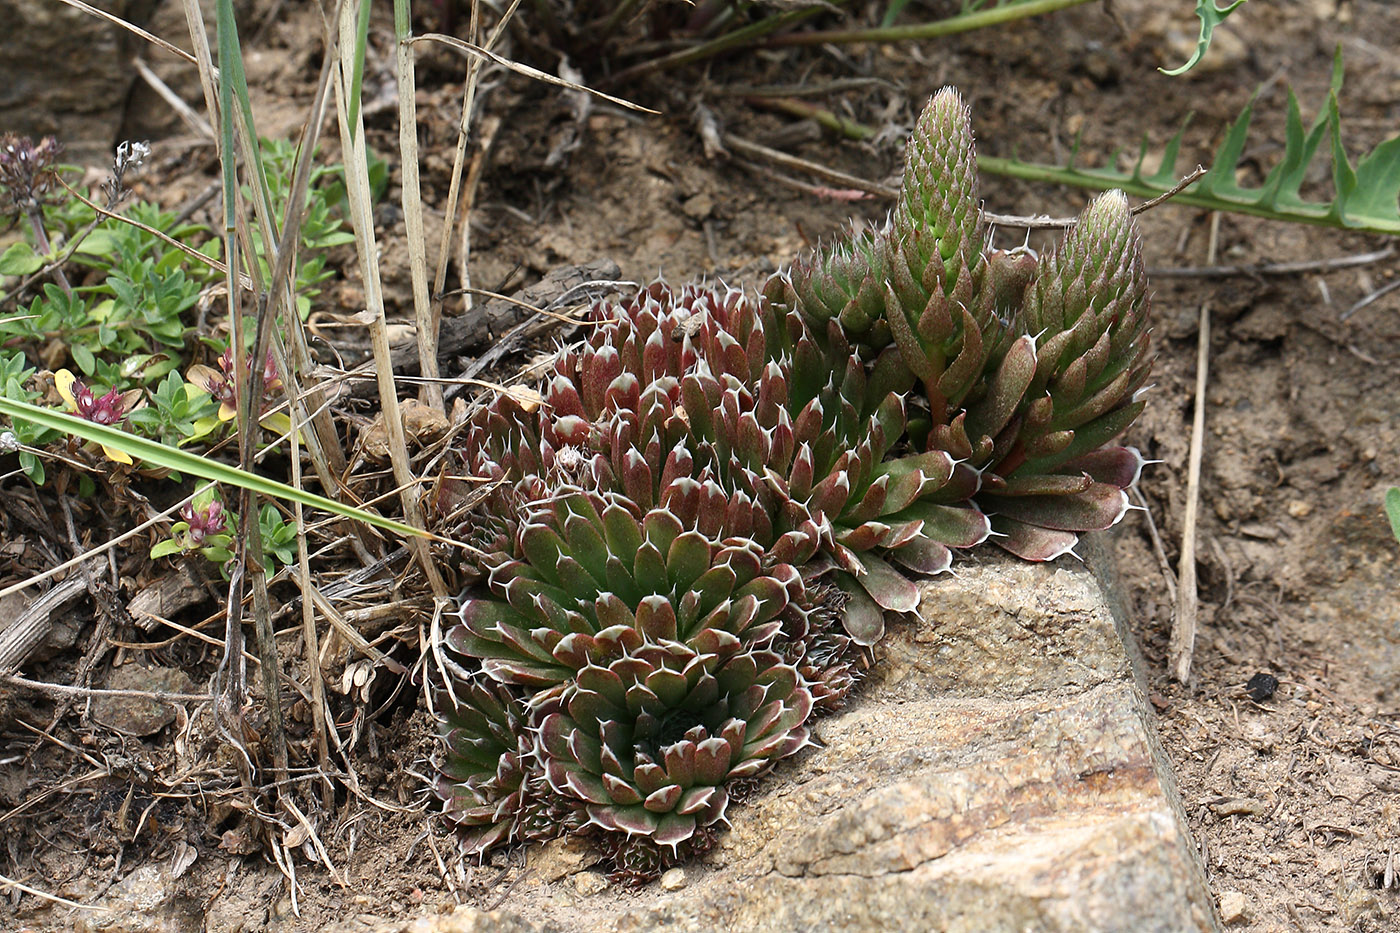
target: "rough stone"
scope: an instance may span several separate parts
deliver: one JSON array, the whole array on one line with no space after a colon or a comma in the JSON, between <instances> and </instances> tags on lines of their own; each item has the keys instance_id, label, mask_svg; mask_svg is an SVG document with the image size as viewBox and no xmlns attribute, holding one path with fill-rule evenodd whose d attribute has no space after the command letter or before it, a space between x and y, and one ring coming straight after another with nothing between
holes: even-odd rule
<instances>
[{"instance_id":1,"label":"rough stone","mask_svg":"<svg viewBox=\"0 0 1400 933\"><path fill-rule=\"evenodd\" d=\"M662 890L668 892L678 891L686 887L688 882L684 868L672 868L663 873L659 881L659 885Z\"/></svg>"},{"instance_id":2,"label":"rough stone","mask_svg":"<svg viewBox=\"0 0 1400 933\"><path fill-rule=\"evenodd\" d=\"M1243 893L1236 891L1222 891L1219 896L1219 908L1221 921L1228 925L1245 921L1249 919L1248 901Z\"/></svg>"},{"instance_id":3,"label":"rough stone","mask_svg":"<svg viewBox=\"0 0 1400 933\"><path fill-rule=\"evenodd\" d=\"M6 80L0 83L0 126L6 131L37 138L54 134L66 147L65 160L99 164L109 159L121 118L122 107L134 74L129 64L133 42L121 28L66 5L48 0L12 0L0 5L0 61L6 62ZM120 17L131 18L143 4L128 0L112 0L100 6Z\"/></svg>"},{"instance_id":4,"label":"rough stone","mask_svg":"<svg viewBox=\"0 0 1400 933\"><path fill-rule=\"evenodd\" d=\"M510 903L520 919L580 933L717 929L744 931L883 931L888 929L1169 933L1218 930L1216 916L1143 697L1110 596L1083 567L1032 565L988 557L921 585L920 619L891 625L870 680L845 712L816 723L819 748L783 764L744 806L730 809L731 831L722 834L713 857L686 866L683 892L657 885L638 894L610 890L568 910L552 905L550 884Z\"/></svg>"},{"instance_id":5,"label":"rough stone","mask_svg":"<svg viewBox=\"0 0 1400 933\"><path fill-rule=\"evenodd\" d=\"M174 706L153 698L98 696L92 702L92 719L100 724L125 734L135 736L151 735L173 722L176 717ZM146 667L136 662L114 669L105 685L105 689L144 691L154 693L190 693L194 688L189 677L179 669L160 667Z\"/></svg>"},{"instance_id":6,"label":"rough stone","mask_svg":"<svg viewBox=\"0 0 1400 933\"><path fill-rule=\"evenodd\" d=\"M584 871L573 876L573 883L578 893L586 897L599 893L607 889L608 883L605 877L598 872Z\"/></svg>"}]
</instances>

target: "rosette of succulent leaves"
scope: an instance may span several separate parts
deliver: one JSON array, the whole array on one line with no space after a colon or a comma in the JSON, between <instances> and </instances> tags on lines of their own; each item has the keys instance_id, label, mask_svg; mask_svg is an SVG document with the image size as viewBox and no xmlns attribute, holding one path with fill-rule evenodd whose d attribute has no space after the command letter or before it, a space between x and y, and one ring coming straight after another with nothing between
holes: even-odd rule
<instances>
[{"instance_id":1,"label":"rosette of succulent leaves","mask_svg":"<svg viewBox=\"0 0 1400 933\"><path fill-rule=\"evenodd\" d=\"M619 878L641 882L712 845L732 795L808 744L811 716L839 707L884 629L885 613L915 610L920 595L904 571L933 575L949 568L953 551L992 539L1024 559L1049 560L1072 549L1078 532L1106 528L1121 518L1142 461L1132 448L1107 446L1136 416L1148 367L1147 297L1133 218L1121 193L1098 198L1050 256L992 250L977 201L969 114L954 91L944 90L926 108L910 142L901 202L883 229L860 233L802 260L756 295L720 287L651 285L628 301L596 304L584 343L560 355L536 405L503 394L473 417L453 468L481 481L454 533L479 547L457 623L440 645L435 703L447 738L438 790L471 852L571 832L595 837Z\"/></svg>"}]
</instances>

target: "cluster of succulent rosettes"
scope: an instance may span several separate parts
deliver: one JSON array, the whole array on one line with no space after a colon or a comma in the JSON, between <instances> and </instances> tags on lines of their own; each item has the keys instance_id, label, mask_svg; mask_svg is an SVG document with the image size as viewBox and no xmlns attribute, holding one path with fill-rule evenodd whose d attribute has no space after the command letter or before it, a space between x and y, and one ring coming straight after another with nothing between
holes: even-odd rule
<instances>
[{"instance_id":1,"label":"cluster of succulent rosettes","mask_svg":"<svg viewBox=\"0 0 1400 933\"><path fill-rule=\"evenodd\" d=\"M790 642L828 619L839 601L819 588L810 593L793 564L765 562L763 547L746 537L716 538L722 519L701 515L701 496L682 497L690 485L678 482L660 505L643 511L622 494L561 487L553 495L524 502L509 548L484 559L482 584L463 601L459 622L444 638L447 673L435 694L447 745L437 789L471 852L573 831L595 835L614 858L617 876L635 881L711 844L708 829L724 818L729 782L753 778L808 743L807 724L817 704L833 709L853 684L850 642L828 636L811 651Z\"/></svg>"},{"instance_id":2,"label":"cluster of succulent rosettes","mask_svg":"<svg viewBox=\"0 0 1400 933\"><path fill-rule=\"evenodd\" d=\"M977 476L965 499L990 515L996 543L1029 560L1048 560L1073 549L1078 532L1105 529L1127 512L1125 488L1135 482L1142 460L1134 449L1105 446L1141 412L1140 392L1151 365L1147 324L1148 301L1138 235L1122 192L1103 194L1087 208L1059 246L1042 260L1026 249L1003 251L989 248L989 230L979 208L970 114L955 91L946 88L933 98L919 119L909 144L900 199L886 226L859 232L795 263L788 277L773 280L765 291L774 307L795 310L817 331L838 325L872 352L888 353L891 345L923 393L910 406L906 439L914 450L941 451Z\"/></svg>"},{"instance_id":3,"label":"cluster of succulent rosettes","mask_svg":"<svg viewBox=\"0 0 1400 933\"><path fill-rule=\"evenodd\" d=\"M570 832L596 838L620 879L643 880L711 846L728 803L780 760L807 745L810 718L843 704L890 612L915 609L919 591L897 567L930 574L948 569L953 552L988 538L1026 558L1045 561L1072 548L1078 532L1107 527L1121 518L1142 461L1134 449L1106 446L1137 414L1150 362L1141 251L1126 200L1116 192L1094 201L1059 247L1046 256L993 250L978 204L969 115L954 91L933 99L911 139L900 203L883 229L856 234L774 277L758 296L723 287L650 285L630 300L593 306L584 343L560 355L539 394L502 395L472 417L450 472L477 479L466 495L439 488L436 500L455 536L476 545L459 619L441 645L439 703L448 750L438 790L473 851Z\"/></svg>"},{"instance_id":4,"label":"cluster of succulent rosettes","mask_svg":"<svg viewBox=\"0 0 1400 933\"><path fill-rule=\"evenodd\" d=\"M976 545L990 532L984 515L960 504L976 487L976 475L942 451L908 452L905 397L915 380L893 347L877 353L851 343L841 325L830 321L821 340L802 315L741 291L690 286L677 290L657 282L623 307L599 306L592 312L597 328L584 347L561 358L547 387L537 444L540 469L564 450L587 451L583 479L600 489L615 489L638 504L698 502L701 521L714 520L719 534L748 537L763 546L770 562L802 566L808 579L826 573L850 596L846 627L858 642L869 645L883 632L883 610L910 611L918 592L889 562L929 574L948 569L952 548Z\"/></svg>"}]
</instances>

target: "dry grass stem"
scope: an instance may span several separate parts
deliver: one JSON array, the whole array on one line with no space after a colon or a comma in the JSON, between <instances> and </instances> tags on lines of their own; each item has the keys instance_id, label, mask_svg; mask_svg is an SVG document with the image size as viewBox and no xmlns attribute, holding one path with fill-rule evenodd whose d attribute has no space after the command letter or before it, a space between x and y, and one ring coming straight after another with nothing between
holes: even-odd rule
<instances>
[{"instance_id":1,"label":"dry grass stem","mask_svg":"<svg viewBox=\"0 0 1400 933\"><path fill-rule=\"evenodd\" d=\"M212 483L202 486L189 496L140 524L101 545L84 552L45 571L0 589L0 598L22 590L51 578L102 554L168 518L182 507L192 501L195 496L212 487Z\"/></svg>"},{"instance_id":2,"label":"dry grass stem","mask_svg":"<svg viewBox=\"0 0 1400 933\"><path fill-rule=\"evenodd\" d=\"M394 0L401 185L401 201L409 258L409 265L419 359L420 373L431 381L440 375L437 357L437 337L440 318L429 295L426 243L423 219L415 95L416 87L414 58L408 0ZM441 387L430 381L420 386L419 401L440 411L446 411Z\"/></svg>"},{"instance_id":3,"label":"dry grass stem","mask_svg":"<svg viewBox=\"0 0 1400 933\"><path fill-rule=\"evenodd\" d=\"M367 188L368 170L362 115L352 127L349 122L349 102L346 98L346 84L354 68L352 39L355 33L355 11L346 3L341 10L339 41L340 71L336 74L335 89L341 134L348 205L365 292L366 306L365 318L369 329L377 370L380 401L388 436L389 451L396 480L403 489L401 500L405 521L415 527L425 528L409 462L401 412L397 397L380 280L370 194ZM447 596L447 589L426 540L416 537L409 544L434 595Z\"/></svg>"},{"instance_id":4,"label":"dry grass stem","mask_svg":"<svg viewBox=\"0 0 1400 933\"><path fill-rule=\"evenodd\" d=\"M148 42L192 64L196 63L196 57L165 40L111 13L94 7L80 0L60 0L60 2L93 16L107 21L138 36Z\"/></svg>"},{"instance_id":5,"label":"dry grass stem","mask_svg":"<svg viewBox=\"0 0 1400 933\"><path fill-rule=\"evenodd\" d=\"M1330 259L1274 263L1261 263L1242 265L1229 265L1147 268L1147 275L1151 278L1223 278L1241 276L1291 275L1333 271L1368 265L1385 260L1395 255L1396 249L1393 245L1379 250Z\"/></svg>"},{"instance_id":6,"label":"dry grass stem","mask_svg":"<svg viewBox=\"0 0 1400 933\"><path fill-rule=\"evenodd\" d=\"M1169 646L1169 663L1174 678L1183 684L1188 681L1192 664L1198 617L1198 592L1196 567L1197 523L1199 510L1200 478L1203 455L1205 414L1209 364L1210 321L1210 301L1201 302L1193 422L1188 467L1187 490L1178 573L1178 598ZM1220 216L1219 212L1212 214L1207 259L1208 263L1214 263L1218 242Z\"/></svg>"},{"instance_id":7,"label":"dry grass stem","mask_svg":"<svg viewBox=\"0 0 1400 933\"><path fill-rule=\"evenodd\" d=\"M659 115L659 112L574 82L563 79L503 57L469 42L437 33L431 33L409 40L414 43L428 41L440 43L465 54L481 58L522 75L546 83L576 91L581 91L608 101L616 105L638 112Z\"/></svg>"},{"instance_id":8,"label":"dry grass stem","mask_svg":"<svg viewBox=\"0 0 1400 933\"><path fill-rule=\"evenodd\" d=\"M112 908L104 906L83 904L55 895L46 892L0 874L0 887L11 887L46 901L76 909L97 912L109 912Z\"/></svg>"},{"instance_id":9,"label":"dry grass stem","mask_svg":"<svg viewBox=\"0 0 1400 933\"><path fill-rule=\"evenodd\" d=\"M138 74L171 108L182 121L197 135L207 141L212 142L215 138L215 132L210 124L159 77L140 57L136 57L132 62Z\"/></svg>"}]
</instances>

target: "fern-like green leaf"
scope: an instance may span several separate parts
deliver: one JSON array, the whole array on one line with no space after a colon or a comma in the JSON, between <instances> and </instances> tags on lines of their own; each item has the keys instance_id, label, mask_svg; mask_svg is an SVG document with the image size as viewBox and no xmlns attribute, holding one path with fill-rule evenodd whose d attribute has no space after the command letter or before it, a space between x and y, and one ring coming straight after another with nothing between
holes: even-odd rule
<instances>
[{"instance_id":1,"label":"fern-like green leaf","mask_svg":"<svg viewBox=\"0 0 1400 933\"><path fill-rule=\"evenodd\" d=\"M1340 47L1335 59L1329 99L1311 125L1305 127L1295 94L1289 91L1283 156L1258 188L1243 187L1236 180L1238 165L1246 144L1256 101L1253 97L1225 134L1207 174L1175 196L1173 202L1206 209L1239 212L1275 219L1389 234L1400 233L1400 135L1384 141L1353 165L1342 140L1338 99L1343 73ZM1184 173L1177 166L1185 125L1167 142L1158 171L1148 174L1143 169L1148 149L1145 138L1137 162L1129 173L1116 170L1117 152L1100 168L1076 166L1077 144L1065 166L1053 166L979 155L979 168L987 172L1038 181L1049 181L1100 190L1119 188L1137 197L1154 198L1170 190ZM1301 186L1325 136L1330 138L1334 199L1327 202L1309 201L1301 195Z\"/></svg>"},{"instance_id":2,"label":"fern-like green leaf","mask_svg":"<svg viewBox=\"0 0 1400 933\"><path fill-rule=\"evenodd\" d=\"M1197 0L1196 14L1200 21L1200 31L1197 45L1190 59L1183 65L1175 69L1158 69L1169 76L1177 76L1185 73L1197 65L1208 49L1212 41L1214 29L1247 0L1235 0L1224 8L1217 7L1216 0Z\"/></svg>"}]
</instances>

